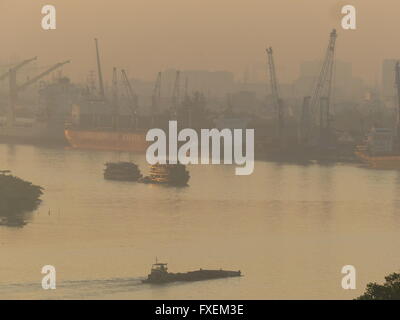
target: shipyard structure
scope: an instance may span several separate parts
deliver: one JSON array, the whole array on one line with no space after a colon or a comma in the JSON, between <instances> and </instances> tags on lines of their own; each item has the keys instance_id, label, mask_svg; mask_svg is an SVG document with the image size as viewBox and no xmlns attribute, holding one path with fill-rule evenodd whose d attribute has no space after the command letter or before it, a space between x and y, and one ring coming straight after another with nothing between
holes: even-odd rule
<instances>
[{"instance_id":1,"label":"shipyard structure","mask_svg":"<svg viewBox=\"0 0 400 320\"><path fill-rule=\"evenodd\" d=\"M64 122L69 110L73 97L76 92L74 87L67 78L60 77L52 83L39 88L39 109L33 118L18 117L17 112L18 96L29 87L40 81L43 78L69 62L67 61L56 64L39 74L29 79L21 84L17 82L18 71L23 67L36 59L36 57L24 61L11 68L4 74L0 76L0 81L8 81L9 85L9 97L8 104L5 115L0 120L0 141L6 142L29 143L65 143L65 139L63 133Z\"/></svg>"},{"instance_id":2,"label":"shipyard structure","mask_svg":"<svg viewBox=\"0 0 400 320\"><path fill-rule=\"evenodd\" d=\"M169 120L177 121L178 129L191 128L197 131L201 129L255 129L255 159L283 162L311 162L363 161L372 167L396 167L400 153L399 142L400 122L398 114L395 129L376 123L363 142L363 135L372 127L371 121L375 122L375 117L358 112L357 121L346 119L349 124L346 132L338 126L338 116L335 112L334 93L333 89L337 32L333 29L329 36L328 43L315 84L309 94L296 103L283 98L275 60L275 52L270 46L266 51L269 86L266 98L262 105L264 112L258 113L246 105L253 97L249 92L227 94L226 101L215 108L215 103L206 92L190 91L188 78L182 80L182 73L177 69L167 99L161 98L161 87L165 85L162 73L158 73L151 91L151 102L139 101L138 96L125 70L114 68L111 86L104 87L99 41L95 39L95 53L97 72L92 72L86 86L73 85L66 77L58 76L50 83L45 83L40 80L70 61L58 63L21 83L20 69L37 59L32 58L13 66L0 77L0 81L8 81L9 93L7 112L0 119L0 141L30 143L55 143L69 146L73 148L135 152L145 152L150 143L145 140L149 128L159 128L167 132ZM39 84L39 107L34 117L22 118L18 113L18 96L35 83ZM396 83L400 97L399 67L396 63ZM400 98L397 103L400 109ZM243 106L239 111L238 104Z\"/></svg>"}]
</instances>

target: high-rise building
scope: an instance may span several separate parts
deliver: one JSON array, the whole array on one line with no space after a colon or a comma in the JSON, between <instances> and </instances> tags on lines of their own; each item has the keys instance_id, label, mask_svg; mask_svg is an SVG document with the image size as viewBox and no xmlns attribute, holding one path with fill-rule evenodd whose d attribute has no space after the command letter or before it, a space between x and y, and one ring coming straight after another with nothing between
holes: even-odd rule
<instances>
[{"instance_id":1,"label":"high-rise building","mask_svg":"<svg viewBox=\"0 0 400 320\"><path fill-rule=\"evenodd\" d=\"M333 75L332 92L334 100L338 102L341 101L347 101L355 99L358 99L363 96L363 88L364 86L362 80L354 77L352 73L352 64L349 62L339 61L335 61ZM298 79L294 83L295 95L299 97L307 96L311 96L315 88L322 65L322 61L309 61L301 63L300 67L300 74Z\"/></svg>"},{"instance_id":2,"label":"high-rise building","mask_svg":"<svg viewBox=\"0 0 400 320\"><path fill-rule=\"evenodd\" d=\"M382 95L385 100L392 100L396 93L395 92L395 65L398 60L394 59L385 59L382 64Z\"/></svg>"},{"instance_id":3,"label":"high-rise building","mask_svg":"<svg viewBox=\"0 0 400 320\"><path fill-rule=\"evenodd\" d=\"M188 94L189 93L197 91L204 93L208 97L214 97L218 98L225 97L228 92L231 92L234 86L234 77L233 73L226 71L189 70L181 70L180 78L181 82L180 86L181 90L181 94L183 94L187 83ZM175 69L169 69L163 72L163 89L168 95L168 92L172 93L175 81L176 71Z\"/></svg>"}]
</instances>

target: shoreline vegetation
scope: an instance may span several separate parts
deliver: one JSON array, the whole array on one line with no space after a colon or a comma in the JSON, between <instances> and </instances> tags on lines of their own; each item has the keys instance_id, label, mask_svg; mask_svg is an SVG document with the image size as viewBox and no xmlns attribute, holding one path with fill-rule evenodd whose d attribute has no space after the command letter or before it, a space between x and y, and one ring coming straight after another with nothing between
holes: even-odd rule
<instances>
[{"instance_id":1,"label":"shoreline vegetation","mask_svg":"<svg viewBox=\"0 0 400 320\"><path fill-rule=\"evenodd\" d=\"M15 176L11 175L11 171L4 170L0 172L0 216L10 216L35 210L41 202L40 198L43 193L43 188Z\"/></svg>"},{"instance_id":2,"label":"shoreline vegetation","mask_svg":"<svg viewBox=\"0 0 400 320\"><path fill-rule=\"evenodd\" d=\"M395 272L385 277L385 283L381 285L375 282L368 283L365 291L363 295L359 296L356 300L400 300L400 273Z\"/></svg>"}]
</instances>

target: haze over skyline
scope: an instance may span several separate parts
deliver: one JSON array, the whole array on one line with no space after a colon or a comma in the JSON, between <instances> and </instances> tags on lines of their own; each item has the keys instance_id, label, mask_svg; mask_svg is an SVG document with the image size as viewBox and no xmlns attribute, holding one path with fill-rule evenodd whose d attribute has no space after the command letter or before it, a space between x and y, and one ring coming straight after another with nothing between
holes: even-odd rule
<instances>
[{"instance_id":1,"label":"haze over skyline","mask_svg":"<svg viewBox=\"0 0 400 320\"><path fill-rule=\"evenodd\" d=\"M333 27L338 29L337 59L352 62L354 75L371 83L380 78L380 68L383 59L400 57L400 46L397 41L396 25L398 21L396 8L400 9L400 4L394 0L375 1L371 0L358 1L316 0L233 0L195 1L173 0L168 1L154 0L140 0L133 2L122 0L67 0L38 1L18 0L0 0L0 9L3 13L0 25L3 30L2 43L1 61L6 62L13 58L24 59L38 55L38 65L47 65L71 59L72 63L64 68L65 72L75 80L84 81L89 71L95 69L94 37L99 38L105 79L110 79L113 66L127 69L132 77L153 80L157 72L169 68L190 69L225 70L234 72L237 78L241 78L246 68L255 64L263 66L265 59L265 47L273 46L280 80L286 82L294 80L299 72L299 65L302 61L321 60L327 47L329 33ZM45 31L41 29L41 8L48 3L57 8L57 30ZM347 4L353 4L357 10L357 30L353 31L341 29L341 7Z\"/></svg>"}]
</instances>

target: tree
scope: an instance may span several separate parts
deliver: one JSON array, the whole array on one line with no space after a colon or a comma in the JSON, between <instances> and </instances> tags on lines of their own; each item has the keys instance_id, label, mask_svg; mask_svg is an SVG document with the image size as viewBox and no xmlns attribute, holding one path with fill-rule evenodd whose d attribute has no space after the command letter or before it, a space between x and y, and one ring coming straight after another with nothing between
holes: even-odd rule
<instances>
[{"instance_id":1,"label":"tree","mask_svg":"<svg viewBox=\"0 0 400 320\"><path fill-rule=\"evenodd\" d=\"M385 277L385 283L382 285L375 283L368 283L364 294L357 298L357 300L400 300L400 273L393 273Z\"/></svg>"},{"instance_id":2,"label":"tree","mask_svg":"<svg viewBox=\"0 0 400 320\"><path fill-rule=\"evenodd\" d=\"M43 188L39 186L33 185L31 182L25 181L17 177L13 176L9 174L11 172L7 171L0 171L0 216L10 215L20 213L27 211L33 211L39 205L40 201L40 197L43 193Z\"/></svg>"}]
</instances>

